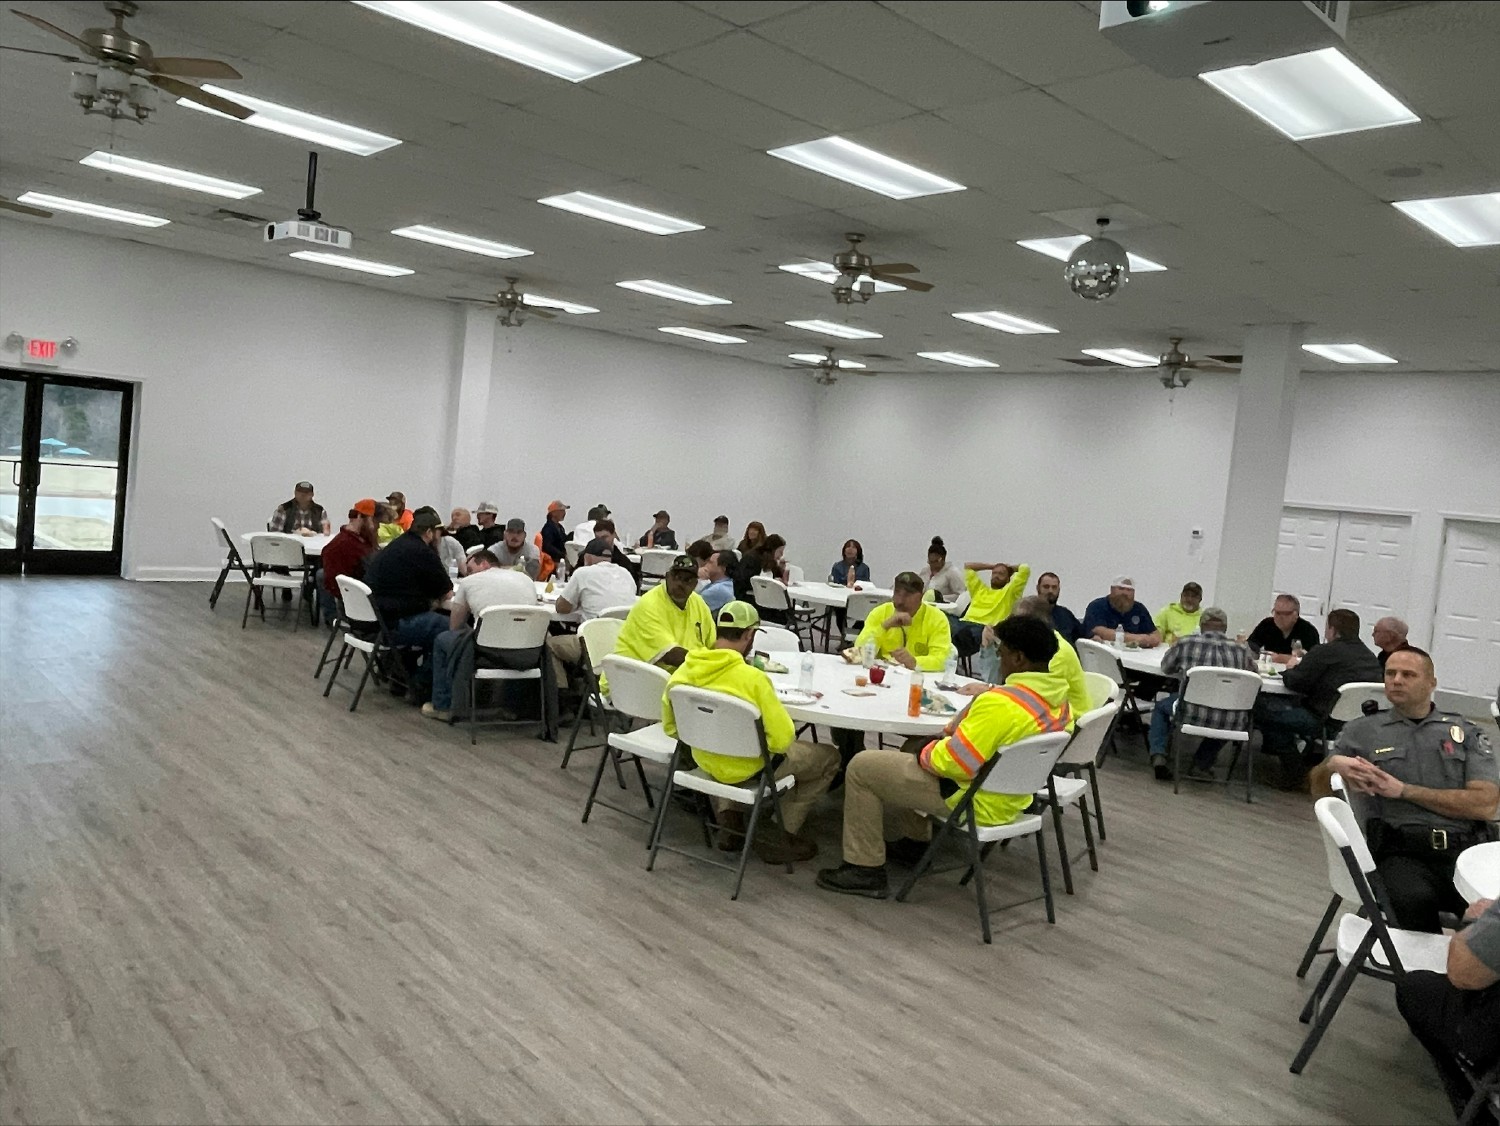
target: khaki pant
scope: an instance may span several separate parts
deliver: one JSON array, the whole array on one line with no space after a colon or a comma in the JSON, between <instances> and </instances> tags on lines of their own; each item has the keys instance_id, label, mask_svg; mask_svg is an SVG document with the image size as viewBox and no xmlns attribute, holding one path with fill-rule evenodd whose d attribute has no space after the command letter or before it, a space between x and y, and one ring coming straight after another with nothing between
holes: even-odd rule
<instances>
[{"instance_id":1,"label":"khaki pant","mask_svg":"<svg viewBox=\"0 0 1500 1126\"><path fill-rule=\"evenodd\" d=\"M555 682L560 690L567 688L570 682L566 667L578 667L582 660L582 651L580 637L576 634L560 634L547 636L546 644L552 662Z\"/></svg>"},{"instance_id":2,"label":"khaki pant","mask_svg":"<svg viewBox=\"0 0 1500 1126\"><path fill-rule=\"evenodd\" d=\"M887 820L895 836L923 840L931 838L930 824L922 813L947 814L948 808L940 792L939 778L922 769L916 755L905 750L866 749L854 757L846 769L844 793L843 858L849 864L871 867L884 865ZM913 741L918 749L925 743Z\"/></svg>"},{"instance_id":3,"label":"khaki pant","mask_svg":"<svg viewBox=\"0 0 1500 1126\"><path fill-rule=\"evenodd\" d=\"M817 801L827 790L840 765L839 753L830 745L795 740L775 760L774 778L780 779L792 773L796 779L795 787L779 796L783 829L789 833L797 833ZM712 803L716 813L726 808L746 808L735 803L714 799ZM770 816L769 804L763 808L762 817Z\"/></svg>"}]
</instances>

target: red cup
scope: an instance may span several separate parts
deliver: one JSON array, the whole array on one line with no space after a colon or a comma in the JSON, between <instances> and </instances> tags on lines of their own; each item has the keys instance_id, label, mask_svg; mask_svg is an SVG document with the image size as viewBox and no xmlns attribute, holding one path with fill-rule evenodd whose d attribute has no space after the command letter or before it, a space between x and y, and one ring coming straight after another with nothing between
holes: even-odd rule
<instances>
[{"instance_id":1,"label":"red cup","mask_svg":"<svg viewBox=\"0 0 1500 1126\"><path fill-rule=\"evenodd\" d=\"M876 685L882 685L885 674L885 668L881 666L872 666L869 672L869 678L870 682Z\"/></svg>"}]
</instances>

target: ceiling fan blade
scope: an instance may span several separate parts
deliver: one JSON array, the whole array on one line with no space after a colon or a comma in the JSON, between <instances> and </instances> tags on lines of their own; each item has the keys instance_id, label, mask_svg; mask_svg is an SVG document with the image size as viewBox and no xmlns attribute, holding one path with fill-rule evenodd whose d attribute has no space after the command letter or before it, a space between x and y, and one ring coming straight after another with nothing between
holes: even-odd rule
<instances>
[{"instance_id":1,"label":"ceiling fan blade","mask_svg":"<svg viewBox=\"0 0 1500 1126\"><path fill-rule=\"evenodd\" d=\"M51 218L54 212L0 197L0 208L18 213L41 218Z\"/></svg>"},{"instance_id":2,"label":"ceiling fan blade","mask_svg":"<svg viewBox=\"0 0 1500 1126\"><path fill-rule=\"evenodd\" d=\"M79 64L90 63L94 60L52 52L0 44L0 50L6 50L48 57Z\"/></svg>"},{"instance_id":3,"label":"ceiling fan blade","mask_svg":"<svg viewBox=\"0 0 1500 1126\"><path fill-rule=\"evenodd\" d=\"M1232 372L1240 372L1240 367L1228 364L1206 357L1199 359L1195 359L1181 365L1183 367L1199 370L1206 370Z\"/></svg>"},{"instance_id":4,"label":"ceiling fan blade","mask_svg":"<svg viewBox=\"0 0 1500 1126\"><path fill-rule=\"evenodd\" d=\"M870 265L866 272L877 273L897 274L920 273L919 267L909 263L878 263Z\"/></svg>"},{"instance_id":5,"label":"ceiling fan blade","mask_svg":"<svg viewBox=\"0 0 1500 1126\"><path fill-rule=\"evenodd\" d=\"M235 68L226 63L216 59L181 57L156 57L146 66L147 70L159 74L186 78L205 79L238 80L244 78Z\"/></svg>"},{"instance_id":6,"label":"ceiling fan blade","mask_svg":"<svg viewBox=\"0 0 1500 1126\"><path fill-rule=\"evenodd\" d=\"M66 40L74 45L92 58L99 58L98 52L91 45L51 23L38 17L11 8L12 13L41 29Z\"/></svg>"},{"instance_id":7,"label":"ceiling fan blade","mask_svg":"<svg viewBox=\"0 0 1500 1126\"><path fill-rule=\"evenodd\" d=\"M192 84L169 76L153 73L146 76L148 82L172 95L192 101L223 114L243 121L253 115L253 111L230 100L204 91Z\"/></svg>"},{"instance_id":8,"label":"ceiling fan blade","mask_svg":"<svg viewBox=\"0 0 1500 1126\"><path fill-rule=\"evenodd\" d=\"M876 271L873 276L879 279L915 292L929 292L934 288L934 284L903 276L889 275Z\"/></svg>"},{"instance_id":9,"label":"ceiling fan blade","mask_svg":"<svg viewBox=\"0 0 1500 1126\"><path fill-rule=\"evenodd\" d=\"M557 314L528 304L526 304L525 309L528 316L533 316L548 320L556 319Z\"/></svg>"}]
</instances>

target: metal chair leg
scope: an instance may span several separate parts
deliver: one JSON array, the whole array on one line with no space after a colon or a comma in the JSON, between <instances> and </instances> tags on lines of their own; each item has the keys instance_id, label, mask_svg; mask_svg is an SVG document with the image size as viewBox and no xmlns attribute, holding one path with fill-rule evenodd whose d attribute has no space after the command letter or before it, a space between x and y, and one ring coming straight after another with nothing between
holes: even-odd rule
<instances>
[{"instance_id":1,"label":"metal chair leg","mask_svg":"<svg viewBox=\"0 0 1500 1126\"><path fill-rule=\"evenodd\" d=\"M1089 857L1091 870L1095 872L1099 870L1098 866L1097 855L1087 803L1086 795L1081 795L1078 804L1081 814L1086 844L1086 850Z\"/></svg>"},{"instance_id":2,"label":"metal chair leg","mask_svg":"<svg viewBox=\"0 0 1500 1126\"><path fill-rule=\"evenodd\" d=\"M351 650L349 646L343 645L333 662L333 667L330 673L330 678L324 689L323 695L326 699L330 694L339 673L343 667L347 653Z\"/></svg>"},{"instance_id":3,"label":"metal chair leg","mask_svg":"<svg viewBox=\"0 0 1500 1126\"><path fill-rule=\"evenodd\" d=\"M1326 998L1321 1006L1304 1042L1289 1068L1292 1074L1301 1074L1332 1020L1357 975L1357 967L1363 964L1373 943L1373 930L1362 943L1349 963L1338 973Z\"/></svg>"},{"instance_id":4,"label":"metal chair leg","mask_svg":"<svg viewBox=\"0 0 1500 1126\"><path fill-rule=\"evenodd\" d=\"M1090 762L1087 767L1093 799L1094 814L1097 824L1098 838L1101 843L1107 839L1105 829L1097 777L1097 769L1094 763Z\"/></svg>"},{"instance_id":5,"label":"metal chair leg","mask_svg":"<svg viewBox=\"0 0 1500 1126\"><path fill-rule=\"evenodd\" d=\"M1296 978L1303 979L1320 951L1322 942L1342 903L1341 897L1335 894L1331 899L1308 945L1296 972Z\"/></svg>"},{"instance_id":6,"label":"metal chair leg","mask_svg":"<svg viewBox=\"0 0 1500 1126\"><path fill-rule=\"evenodd\" d=\"M587 824L603 775L606 759L613 749L606 743L601 749L599 760L596 766L582 816L582 823Z\"/></svg>"},{"instance_id":7,"label":"metal chair leg","mask_svg":"<svg viewBox=\"0 0 1500 1126\"><path fill-rule=\"evenodd\" d=\"M761 783L762 790L757 795L755 802L752 806L742 846L731 897L731 901L737 901L740 891L758 820L764 804L764 779Z\"/></svg>"},{"instance_id":8,"label":"metal chair leg","mask_svg":"<svg viewBox=\"0 0 1500 1126\"><path fill-rule=\"evenodd\" d=\"M1069 895L1074 894L1074 889L1068 852L1065 837L1062 812L1059 801L1053 800L1048 803L1050 805L1055 835L1057 839L1061 868L1064 879L1065 893Z\"/></svg>"},{"instance_id":9,"label":"metal chair leg","mask_svg":"<svg viewBox=\"0 0 1500 1126\"><path fill-rule=\"evenodd\" d=\"M1055 924L1055 909L1049 867L1046 856L1044 832L1040 829L1034 834L1037 842L1037 848L1048 923Z\"/></svg>"}]
</instances>

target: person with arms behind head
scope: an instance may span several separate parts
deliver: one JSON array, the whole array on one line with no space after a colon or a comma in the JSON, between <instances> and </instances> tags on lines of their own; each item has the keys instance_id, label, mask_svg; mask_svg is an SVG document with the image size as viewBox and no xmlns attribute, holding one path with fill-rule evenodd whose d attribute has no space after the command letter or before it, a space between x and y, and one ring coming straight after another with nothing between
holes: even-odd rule
<instances>
[{"instance_id":1,"label":"person with arms behind head","mask_svg":"<svg viewBox=\"0 0 1500 1126\"><path fill-rule=\"evenodd\" d=\"M1203 593L1200 584L1188 581L1184 586L1177 602L1170 603L1155 614L1154 623L1165 645L1171 645L1180 639L1198 631Z\"/></svg>"},{"instance_id":2,"label":"person with arms behind head","mask_svg":"<svg viewBox=\"0 0 1500 1126\"><path fill-rule=\"evenodd\" d=\"M1284 665L1290 663L1294 645L1300 645L1304 652L1309 652L1319 644L1318 630L1310 623L1300 617L1300 600L1291 594L1278 594L1274 600L1272 614L1261 621L1247 639L1249 644L1256 652L1268 654L1274 663Z\"/></svg>"},{"instance_id":3,"label":"person with arms behind head","mask_svg":"<svg viewBox=\"0 0 1500 1126\"><path fill-rule=\"evenodd\" d=\"M964 564L965 585L971 599L969 606L953 633L953 642L960 657L969 656L978 651L982 644L983 628L1008 618L1017 601L1022 597L1030 574L1030 566L1025 564L969 562ZM980 580L979 573L988 571L990 576L988 583Z\"/></svg>"},{"instance_id":4,"label":"person with arms behind head","mask_svg":"<svg viewBox=\"0 0 1500 1126\"><path fill-rule=\"evenodd\" d=\"M1047 602L1050 608L1050 621L1055 631L1072 646L1083 635L1081 622L1070 609L1060 604L1060 578L1056 573L1048 571L1039 576L1036 586L1036 594Z\"/></svg>"},{"instance_id":5,"label":"person with arms behind head","mask_svg":"<svg viewBox=\"0 0 1500 1126\"><path fill-rule=\"evenodd\" d=\"M927 551L927 567L917 572L924 582L924 592L934 592L937 601L949 604L956 602L966 591L965 576L962 568L955 563L950 563L942 536L933 536Z\"/></svg>"},{"instance_id":6,"label":"person with arms behind head","mask_svg":"<svg viewBox=\"0 0 1500 1126\"><path fill-rule=\"evenodd\" d=\"M1198 632L1183 637L1163 654L1162 669L1166 676L1179 678L1179 686L1184 683L1188 670L1205 666L1254 671L1254 655L1246 644L1227 636L1227 613L1217 606L1201 610ZM1148 738L1150 756L1156 780L1171 781L1173 776L1166 757L1171 725L1179 705L1180 688L1154 703ZM1248 712L1229 711L1184 704L1183 722L1218 729L1244 729L1251 718ZM1186 777L1200 781L1213 781L1213 769L1222 740L1205 739L1200 742Z\"/></svg>"},{"instance_id":7,"label":"person with arms behind head","mask_svg":"<svg viewBox=\"0 0 1500 1126\"><path fill-rule=\"evenodd\" d=\"M331 533L331 524L326 510L314 500L314 488L310 481L301 481L295 485L293 498L279 505L266 525L268 531L306 536Z\"/></svg>"}]
</instances>

